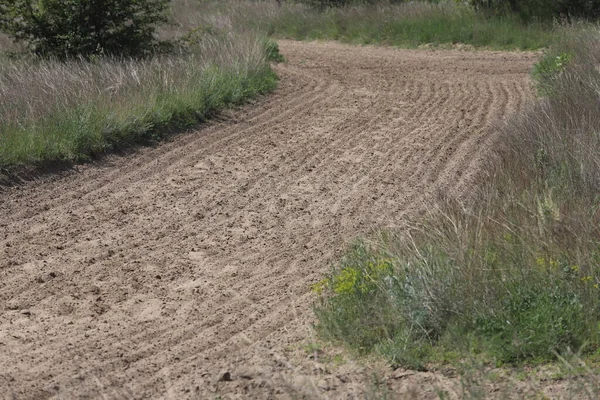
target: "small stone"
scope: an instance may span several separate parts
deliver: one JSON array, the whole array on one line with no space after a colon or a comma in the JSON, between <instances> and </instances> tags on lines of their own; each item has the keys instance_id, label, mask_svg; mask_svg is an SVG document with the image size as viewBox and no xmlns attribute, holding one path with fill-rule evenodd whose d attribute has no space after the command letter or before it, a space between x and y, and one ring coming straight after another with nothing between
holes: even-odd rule
<instances>
[{"instance_id":1,"label":"small stone","mask_svg":"<svg viewBox=\"0 0 600 400\"><path fill-rule=\"evenodd\" d=\"M226 371L227 372L222 373L218 381L229 382L233 380L231 376L230 372Z\"/></svg>"}]
</instances>

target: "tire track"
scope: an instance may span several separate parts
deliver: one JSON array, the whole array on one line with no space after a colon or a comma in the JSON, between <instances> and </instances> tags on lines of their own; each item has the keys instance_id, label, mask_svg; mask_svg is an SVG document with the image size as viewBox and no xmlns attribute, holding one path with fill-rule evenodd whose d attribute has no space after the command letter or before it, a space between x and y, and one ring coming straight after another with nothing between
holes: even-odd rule
<instances>
[{"instance_id":1,"label":"tire track","mask_svg":"<svg viewBox=\"0 0 600 400\"><path fill-rule=\"evenodd\" d=\"M197 147L201 152L206 151L202 145L206 141L205 137L191 135L183 139L184 143L180 143L176 146L170 146L164 149L169 151L160 152L162 165L158 165L153 169L148 169L147 165L153 161L157 154L151 153L138 161L137 165L123 173L123 168L115 169L105 177L98 182L92 179L88 185L78 186L76 197L67 190L62 197L54 199L50 208L41 211L48 215L54 213L58 207L65 207L88 196L94 195L101 191L113 191L120 188L118 184L126 185L125 181L131 181L141 172L146 173L164 171L163 166L171 166L174 160L180 158L180 154L185 153L186 147L191 146ZM323 97L325 81L312 79L307 81L313 84L309 90L303 90L303 87L286 94L284 99L289 99L281 102L278 95L264 107L259 107L250 111L247 123L251 125L247 129L259 129L270 124L276 123L287 115L291 114L295 111L305 108L307 103L315 103L319 97ZM225 137L212 145L216 147L228 138L227 133L231 132L239 136L246 131L235 125L231 127L225 126L223 130L223 124L219 124L215 127L208 126L207 133L221 129L225 132ZM250 124L258 118L264 119L258 124ZM305 78L304 74L297 73L295 77L291 71L292 78L301 76ZM40 216L40 210L36 210L35 216ZM282 109L287 110L282 114L277 111ZM136 177L139 180L150 176ZM270 107L272 103L276 103L276 107ZM298 92L303 93L296 98ZM28 198L32 201L31 197L28 192Z\"/></svg>"}]
</instances>

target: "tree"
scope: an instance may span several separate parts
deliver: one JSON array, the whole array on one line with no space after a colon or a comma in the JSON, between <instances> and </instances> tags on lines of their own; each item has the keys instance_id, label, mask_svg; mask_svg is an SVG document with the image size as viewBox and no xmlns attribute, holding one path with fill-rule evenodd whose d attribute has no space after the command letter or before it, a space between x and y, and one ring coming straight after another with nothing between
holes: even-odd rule
<instances>
[{"instance_id":1,"label":"tree","mask_svg":"<svg viewBox=\"0 0 600 400\"><path fill-rule=\"evenodd\" d=\"M600 0L469 0L469 3L476 8L492 14L500 14L513 13L519 15L522 19L527 21L533 19L546 20L550 20L558 18L580 18L594 20L600 17Z\"/></svg>"},{"instance_id":2,"label":"tree","mask_svg":"<svg viewBox=\"0 0 600 400\"><path fill-rule=\"evenodd\" d=\"M155 37L156 25L167 21L166 11L170 0L0 0L0 30L19 41L26 42L31 50L40 55L57 57L62 59L78 56L87 57L98 54L116 55L137 57L149 54L158 43Z\"/></svg>"}]
</instances>

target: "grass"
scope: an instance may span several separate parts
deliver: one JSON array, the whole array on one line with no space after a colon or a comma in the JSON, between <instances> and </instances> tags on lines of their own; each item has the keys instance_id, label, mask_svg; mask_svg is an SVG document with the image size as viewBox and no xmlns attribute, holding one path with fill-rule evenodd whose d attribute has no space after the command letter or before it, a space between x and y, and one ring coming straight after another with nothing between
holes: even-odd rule
<instances>
[{"instance_id":1,"label":"grass","mask_svg":"<svg viewBox=\"0 0 600 400\"><path fill-rule=\"evenodd\" d=\"M34 58L23 53L22 49L4 37L0 38L0 50L4 51L0 61L0 168L11 170L26 165L43 165L49 162L80 162L111 150L136 144L154 142L168 134L204 121L220 109L241 103L259 94L268 92L276 86L277 78L269 65L270 59L280 57L276 45L259 32L236 28L228 17L208 18L201 14L198 4L182 0L174 3L174 23L163 28L160 33L161 37L179 40L178 53L141 60L120 59L101 57L90 61L78 60L64 62Z\"/></svg>"},{"instance_id":2,"label":"grass","mask_svg":"<svg viewBox=\"0 0 600 400\"><path fill-rule=\"evenodd\" d=\"M539 24L524 24L516 18L487 18L470 9L452 4L409 4L330 10L317 16L311 15L312 11L307 11L299 17L293 13L285 14L280 20L273 22L270 28L277 36L302 40L327 39L356 44L381 44L412 48L423 45L465 44L477 47L505 49L534 50L549 46L554 38L555 32L547 26Z\"/></svg>"},{"instance_id":3,"label":"grass","mask_svg":"<svg viewBox=\"0 0 600 400\"><path fill-rule=\"evenodd\" d=\"M535 106L500 129L485 180L477 194L466 204L445 197L422 221L410 223L402 230L380 232L354 245L328 277L313 288L320 295L315 307L317 330L323 339L342 344L359 354L375 352L384 356L394 365L421 368L447 363L459 365L470 359L491 366L521 366L560 361L570 354L593 361L600 355L600 171L600 68L600 33L596 28L571 33L551 48L534 72L543 96Z\"/></svg>"},{"instance_id":4,"label":"grass","mask_svg":"<svg viewBox=\"0 0 600 400\"><path fill-rule=\"evenodd\" d=\"M103 60L90 65L82 60L65 64L44 61L38 62L32 70L19 70L17 65L11 72L12 81L4 85L4 97L13 97L2 103L2 113L5 117L0 125L0 167L57 160L68 161L80 161L115 148L133 144L154 141L175 130L190 127L206 119L217 110L240 103L247 99L270 90L276 85L276 76L262 60L254 65L230 66L207 63L190 56L183 59L158 59L142 62L115 60ZM11 86L25 87L25 82L16 81L17 77L27 80L42 74L36 82L49 87L61 85L52 94L30 84L27 90L11 90ZM39 105L26 95L30 91L38 91L54 98L49 101L38 97ZM256 56L262 55L262 49L256 44Z\"/></svg>"},{"instance_id":5,"label":"grass","mask_svg":"<svg viewBox=\"0 0 600 400\"><path fill-rule=\"evenodd\" d=\"M208 0L203 3L204 14L214 16L228 16L236 26L263 32L276 39L281 38L301 40L335 40L355 44L378 44L414 48L421 46L446 46L458 44L501 50L536 50L548 47L563 33L561 26L545 23L524 23L516 17L488 17L454 1L434 3L428 2L418 2L392 3L381 1L371 5L357 5L321 11L297 2L284 1L280 7L272 0L247 1L241 0L218 1Z\"/></svg>"},{"instance_id":6,"label":"grass","mask_svg":"<svg viewBox=\"0 0 600 400\"><path fill-rule=\"evenodd\" d=\"M302 40L335 40L355 44L381 44L412 48L424 45L439 46L443 45L464 44L478 47L505 50L535 50L547 47L553 43L560 30L550 24L534 23L525 24L515 16L489 18L465 6L452 2L445 2L438 4L415 2L393 4L382 2L376 5L354 6L337 9L330 9L320 12L302 5L288 3L279 8L269 8L266 4L260 3L246 7L252 16L247 23L266 30L275 37ZM262 12L258 11L259 6L263 8Z\"/></svg>"}]
</instances>

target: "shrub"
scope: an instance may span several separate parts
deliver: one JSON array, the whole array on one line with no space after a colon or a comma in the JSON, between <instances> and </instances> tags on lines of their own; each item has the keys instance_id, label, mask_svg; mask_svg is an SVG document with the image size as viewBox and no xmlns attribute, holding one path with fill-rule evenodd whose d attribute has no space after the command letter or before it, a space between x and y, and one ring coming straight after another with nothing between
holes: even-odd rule
<instances>
[{"instance_id":1,"label":"shrub","mask_svg":"<svg viewBox=\"0 0 600 400\"><path fill-rule=\"evenodd\" d=\"M545 0L469 0L470 4L476 8L492 14L500 14L513 13L518 14L523 20L540 19L546 20L560 18L574 18L597 19L600 15L600 2L596 0L555 0L551 1Z\"/></svg>"},{"instance_id":2,"label":"shrub","mask_svg":"<svg viewBox=\"0 0 600 400\"><path fill-rule=\"evenodd\" d=\"M87 57L99 54L106 54L138 57L150 53L158 43L154 36L156 24L166 22L167 0L5 0L0 6L0 30L18 40L27 43L31 50L40 55L56 57L61 59L79 56Z\"/></svg>"},{"instance_id":3,"label":"shrub","mask_svg":"<svg viewBox=\"0 0 600 400\"><path fill-rule=\"evenodd\" d=\"M284 56L280 52L278 43L276 41L269 39L264 39L264 46L266 54L266 59L273 62L278 63L286 61Z\"/></svg>"},{"instance_id":4,"label":"shrub","mask_svg":"<svg viewBox=\"0 0 600 400\"><path fill-rule=\"evenodd\" d=\"M532 74L533 77L540 95L551 95L553 88L552 81L556 79L560 78L560 74L564 71L569 62L571 61L572 55L568 53L564 53L557 55L547 53L534 67Z\"/></svg>"},{"instance_id":5,"label":"shrub","mask_svg":"<svg viewBox=\"0 0 600 400\"><path fill-rule=\"evenodd\" d=\"M474 350L500 363L512 363L530 360L553 359L555 355L569 349L578 350L587 345L587 350L595 350L600 342L599 331L600 314L595 306L600 298L597 271L592 267L583 267L541 254L545 249L534 249L536 237L525 238L514 236L476 215L464 216L447 214L454 223L464 219L464 229L479 229L480 237L465 232L462 238L453 237L451 232L433 221L408 241L418 246L416 253L407 242L394 238L391 244L395 251L381 252L362 243L353 248L330 277L314 286L313 291L321 295L315 309L319 322L316 328L323 338L344 343L349 347L360 352L379 351L394 364L417 369L427 363L440 361L439 356L453 352L461 354ZM472 245L461 248L457 242L466 242ZM585 259L590 262L597 256L596 252ZM532 258L530 252L538 253Z\"/></svg>"}]
</instances>

